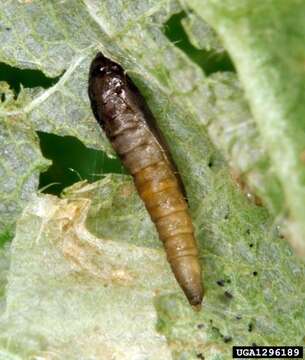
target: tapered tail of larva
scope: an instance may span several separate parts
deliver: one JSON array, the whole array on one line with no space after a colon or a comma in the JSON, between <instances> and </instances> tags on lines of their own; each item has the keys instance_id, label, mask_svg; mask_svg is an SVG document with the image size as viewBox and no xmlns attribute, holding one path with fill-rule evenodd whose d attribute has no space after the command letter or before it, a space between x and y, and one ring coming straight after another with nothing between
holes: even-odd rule
<instances>
[{"instance_id":1,"label":"tapered tail of larva","mask_svg":"<svg viewBox=\"0 0 305 360\"><path fill-rule=\"evenodd\" d=\"M150 166L134 175L135 183L149 213L156 226L160 238L164 244L168 260L179 284L183 290L190 304L197 307L201 304L203 296L203 291L201 271L191 218L188 212L188 206L179 187L177 180L168 165L161 161L154 165Z\"/></svg>"},{"instance_id":2,"label":"tapered tail of larva","mask_svg":"<svg viewBox=\"0 0 305 360\"><path fill-rule=\"evenodd\" d=\"M190 304L198 309L201 304L203 296L203 291L201 269L198 259L197 249L194 247L189 247L189 243L195 239L190 240L183 239L184 236L189 236L186 234L182 234L174 238L168 239L165 243L166 253L173 272L178 282L185 294Z\"/></svg>"}]
</instances>

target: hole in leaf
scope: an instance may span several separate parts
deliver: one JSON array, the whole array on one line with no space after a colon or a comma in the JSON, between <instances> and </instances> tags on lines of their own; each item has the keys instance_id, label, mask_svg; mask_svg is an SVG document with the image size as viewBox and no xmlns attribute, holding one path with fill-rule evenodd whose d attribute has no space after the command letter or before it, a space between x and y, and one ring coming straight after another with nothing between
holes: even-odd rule
<instances>
[{"instance_id":1,"label":"hole in leaf","mask_svg":"<svg viewBox=\"0 0 305 360\"><path fill-rule=\"evenodd\" d=\"M126 173L119 159L110 159L104 152L88 148L80 141L76 137L68 136L63 137L42 132L38 132L41 150L45 158L51 159L53 163L46 172L41 173L39 187L41 188L48 187L42 192L59 195L65 187L70 186L74 183L85 179L91 182L101 179L103 174L112 173Z\"/></svg>"},{"instance_id":2,"label":"hole in leaf","mask_svg":"<svg viewBox=\"0 0 305 360\"><path fill-rule=\"evenodd\" d=\"M5 93L2 93L1 96L1 102L5 102L6 97Z\"/></svg>"},{"instance_id":3,"label":"hole in leaf","mask_svg":"<svg viewBox=\"0 0 305 360\"><path fill-rule=\"evenodd\" d=\"M248 332L252 332L253 330L253 325L254 324L250 323L248 325Z\"/></svg>"},{"instance_id":4,"label":"hole in leaf","mask_svg":"<svg viewBox=\"0 0 305 360\"><path fill-rule=\"evenodd\" d=\"M253 274L253 276L257 276L258 275L257 271L254 271Z\"/></svg>"},{"instance_id":5,"label":"hole in leaf","mask_svg":"<svg viewBox=\"0 0 305 360\"><path fill-rule=\"evenodd\" d=\"M213 160L211 159L208 163L208 167L211 168L213 167Z\"/></svg>"},{"instance_id":6,"label":"hole in leaf","mask_svg":"<svg viewBox=\"0 0 305 360\"><path fill-rule=\"evenodd\" d=\"M41 87L46 88L50 87L55 84L59 80L62 75L54 78L48 78L41 70L21 69L17 68L4 63L0 63L0 81L5 81L9 84L15 95L16 99L20 91L21 85L26 88Z\"/></svg>"},{"instance_id":7,"label":"hole in leaf","mask_svg":"<svg viewBox=\"0 0 305 360\"><path fill-rule=\"evenodd\" d=\"M202 68L207 75L220 71L235 71L234 66L227 52L221 54L217 53L213 50L209 51L202 49L198 49L191 44L185 31L180 21L188 15L183 11L176 14L172 15L169 19L164 25L164 32L167 37L170 41L187 55L191 60Z\"/></svg>"},{"instance_id":8,"label":"hole in leaf","mask_svg":"<svg viewBox=\"0 0 305 360\"><path fill-rule=\"evenodd\" d=\"M227 166L227 164L225 160L219 152L214 152L209 156L207 164L208 168L212 171L216 173L224 168L224 166Z\"/></svg>"}]
</instances>

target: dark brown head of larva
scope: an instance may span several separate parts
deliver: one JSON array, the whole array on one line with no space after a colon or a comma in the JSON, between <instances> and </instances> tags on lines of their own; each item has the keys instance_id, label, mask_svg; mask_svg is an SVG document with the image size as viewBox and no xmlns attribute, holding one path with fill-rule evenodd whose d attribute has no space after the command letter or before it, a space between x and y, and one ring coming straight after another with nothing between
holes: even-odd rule
<instances>
[{"instance_id":1,"label":"dark brown head of larva","mask_svg":"<svg viewBox=\"0 0 305 360\"><path fill-rule=\"evenodd\" d=\"M105 125L103 119L107 118L108 120L112 118L116 117L117 113L122 113L125 109L126 105L124 98L128 89L128 80L121 66L106 58L102 53L98 53L91 65L89 77L89 97L90 95L92 109L96 118L100 123L100 124L104 129Z\"/></svg>"}]
</instances>

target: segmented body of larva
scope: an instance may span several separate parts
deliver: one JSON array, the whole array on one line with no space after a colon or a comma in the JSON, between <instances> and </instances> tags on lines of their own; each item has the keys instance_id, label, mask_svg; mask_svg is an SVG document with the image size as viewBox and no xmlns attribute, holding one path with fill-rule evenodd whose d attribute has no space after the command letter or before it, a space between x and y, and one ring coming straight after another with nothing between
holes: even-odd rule
<instances>
[{"instance_id":1,"label":"segmented body of larva","mask_svg":"<svg viewBox=\"0 0 305 360\"><path fill-rule=\"evenodd\" d=\"M93 112L97 120L104 130L112 145L122 161L133 177L138 193L144 202L152 220L155 224L160 238L164 244L168 260L177 280L191 305L198 306L202 303L203 293L201 271L192 222L188 210L188 206L183 193L183 186L179 177L175 172L175 167L165 144L155 124L154 120L141 95L131 80L124 72L121 66L108 59L99 53L91 64L89 79L89 95Z\"/></svg>"}]
</instances>

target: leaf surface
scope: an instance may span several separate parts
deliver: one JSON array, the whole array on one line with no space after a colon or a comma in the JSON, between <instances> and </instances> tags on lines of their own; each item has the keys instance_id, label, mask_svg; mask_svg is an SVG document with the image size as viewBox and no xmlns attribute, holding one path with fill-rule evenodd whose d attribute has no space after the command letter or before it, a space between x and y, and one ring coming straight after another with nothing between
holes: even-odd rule
<instances>
[{"instance_id":1,"label":"leaf surface","mask_svg":"<svg viewBox=\"0 0 305 360\"><path fill-rule=\"evenodd\" d=\"M305 112L304 89L305 69L304 65L305 53L304 47L305 27L304 19L305 13L304 3L298 0L288 1L257 1L253 7L253 1L217 0L206 1L191 0L187 3L199 14L214 27L223 40L225 47L230 53L235 63L253 114L262 139L262 143L269 155L272 162L272 166L283 189L285 210L288 214L287 226L289 234L288 238L299 254L305 255L305 243L304 239L305 229L305 171L304 160L305 140L304 135L305 125L304 116Z\"/></svg>"}]
</instances>

